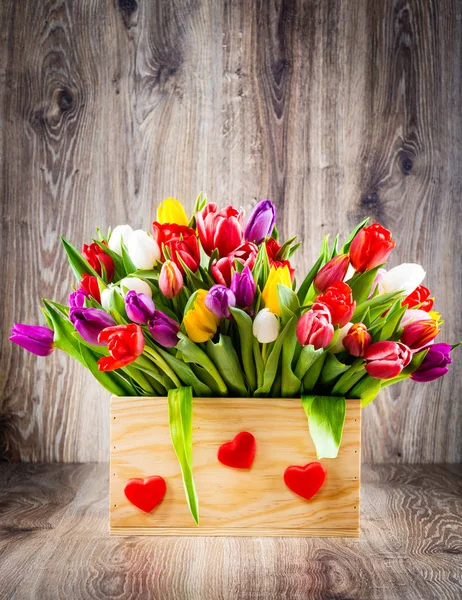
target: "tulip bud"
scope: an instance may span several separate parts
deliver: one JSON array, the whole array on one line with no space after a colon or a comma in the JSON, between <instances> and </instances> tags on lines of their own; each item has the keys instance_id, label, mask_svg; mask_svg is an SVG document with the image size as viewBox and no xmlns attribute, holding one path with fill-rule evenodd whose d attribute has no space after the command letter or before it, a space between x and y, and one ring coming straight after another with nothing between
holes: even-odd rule
<instances>
[{"instance_id":1,"label":"tulip bud","mask_svg":"<svg viewBox=\"0 0 462 600\"><path fill-rule=\"evenodd\" d=\"M241 273L236 272L232 279L230 289L234 293L237 307L246 309L252 306L255 298L256 290L256 285L249 267L245 267Z\"/></svg>"},{"instance_id":2,"label":"tulip bud","mask_svg":"<svg viewBox=\"0 0 462 600\"><path fill-rule=\"evenodd\" d=\"M182 291L184 283L182 274L176 264L170 260L166 260L162 267L158 281L160 290L164 296L170 299L178 296Z\"/></svg>"},{"instance_id":3,"label":"tulip bud","mask_svg":"<svg viewBox=\"0 0 462 600\"><path fill-rule=\"evenodd\" d=\"M297 325L296 332L297 338L300 344L304 346L308 345L312 345L316 350L327 347L332 341L334 333L334 328L331 322L331 316L329 310L321 305L313 305L317 307L304 313L300 318Z\"/></svg>"},{"instance_id":4,"label":"tulip bud","mask_svg":"<svg viewBox=\"0 0 462 600\"><path fill-rule=\"evenodd\" d=\"M112 281L114 274L114 263L112 258L101 249L99 245L94 242L90 245L83 244L82 253L91 267L97 272L99 276L103 277L103 266L106 275L106 279L108 282Z\"/></svg>"},{"instance_id":5,"label":"tulip bud","mask_svg":"<svg viewBox=\"0 0 462 600\"><path fill-rule=\"evenodd\" d=\"M258 312L254 320L252 330L254 335L260 343L269 343L275 341L279 335L280 325L277 316L268 309L264 308Z\"/></svg>"},{"instance_id":6,"label":"tulip bud","mask_svg":"<svg viewBox=\"0 0 462 600\"><path fill-rule=\"evenodd\" d=\"M188 337L194 342L205 342L212 338L215 334L220 320L206 307L205 302L207 294L206 290L201 289L196 292L196 296L192 307L185 313L183 320L183 324L186 330Z\"/></svg>"},{"instance_id":7,"label":"tulip bud","mask_svg":"<svg viewBox=\"0 0 462 600\"><path fill-rule=\"evenodd\" d=\"M277 285L284 285L291 289L292 286L289 268L286 266L279 268L272 266L267 280L262 293L262 297L266 308L267 308L273 313L280 316L280 312L279 301L277 291Z\"/></svg>"},{"instance_id":8,"label":"tulip bud","mask_svg":"<svg viewBox=\"0 0 462 600\"><path fill-rule=\"evenodd\" d=\"M126 244L127 251L133 263L137 269L150 270L157 262L161 258L161 254L159 246L152 236L142 230L135 230L130 236Z\"/></svg>"},{"instance_id":9,"label":"tulip bud","mask_svg":"<svg viewBox=\"0 0 462 600\"><path fill-rule=\"evenodd\" d=\"M323 266L316 275L314 281L314 287L317 292L323 292L334 283L343 281L346 275L349 265L349 256L346 254L341 254L334 257Z\"/></svg>"},{"instance_id":10,"label":"tulip bud","mask_svg":"<svg viewBox=\"0 0 462 600\"><path fill-rule=\"evenodd\" d=\"M148 324L149 330L152 336L156 342L165 347L174 347L178 342L178 333L180 330L179 324L174 320L159 310L155 310L153 315Z\"/></svg>"},{"instance_id":11,"label":"tulip bud","mask_svg":"<svg viewBox=\"0 0 462 600\"><path fill-rule=\"evenodd\" d=\"M130 237L134 230L128 225L120 225L115 227L110 236L108 243L108 247L119 255L123 254L122 253L121 246L122 241L126 247L127 243Z\"/></svg>"},{"instance_id":12,"label":"tulip bud","mask_svg":"<svg viewBox=\"0 0 462 600\"><path fill-rule=\"evenodd\" d=\"M84 274L80 282L80 289L84 291L88 295L95 299L99 304L101 301L101 297L98 280L95 276L87 275L89 274Z\"/></svg>"},{"instance_id":13,"label":"tulip bud","mask_svg":"<svg viewBox=\"0 0 462 600\"><path fill-rule=\"evenodd\" d=\"M98 341L98 336L104 329L115 325L114 319L103 310L94 308L79 308L75 307L69 309L69 319L74 326L76 330L84 340L93 345L102 345L104 344Z\"/></svg>"},{"instance_id":14,"label":"tulip bud","mask_svg":"<svg viewBox=\"0 0 462 600\"><path fill-rule=\"evenodd\" d=\"M224 285L228 287L230 286L235 265L233 256L231 254L218 260L214 259L211 265L211 272L214 279L217 284Z\"/></svg>"},{"instance_id":15,"label":"tulip bud","mask_svg":"<svg viewBox=\"0 0 462 600\"><path fill-rule=\"evenodd\" d=\"M161 202L157 210L157 222L161 224L167 223L185 226L188 226L188 219L184 208L180 202L175 198L170 197Z\"/></svg>"},{"instance_id":16,"label":"tulip bud","mask_svg":"<svg viewBox=\"0 0 462 600\"><path fill-rule=\"evenodd\" d=\"M70 294L68 298L69 306L72 307L76 307L81 308L85 306L85 299L89 297L89 295L82 289L78 289Z\"/></svg>"},{"instance_id":17,"label":"tulip bud","mask_svg":"<svg viewBox=\"0 0 462 600\"><path fill-rule=\"evenodd\" d=\"M411 374L411 379L420 382L427 382L432 381L446 374L449 370L447 365L451 364L452 360L450 354L452 347L450 344L444 343L437 343L430 346L426 355L418 369Z\"/></svg>"},{"instance_id":18,"label":"tulip bud","mask_svg":"<svg viewBox=\"0 0 462 600\"><path fill-rule=\"evenodd\" d=\"M210 256L215 248L217 249L221 258L229 254L241 245L243 233L243 212L238 210L232 206L228 206L220 211L215 203L208 203L201 211L196 214L196 222L199 238L202 246L206 254Z\"/></svg>"},{"instance_id":19,"label":"tulip bud","mask_svg":"<svg viewBox=\"0 0 462 600\"><path fill-rule=\"evenodd\" d=\"M378 284L380 294L381 293L392 293L401 291L407 296L414 292L419 285L424 279L426 274L421 265L412 263L404 263L383 273Z\"/></svg>"},{"instance_id":20,"label":"tulip bud","mask_svg":"<svg viewBox=\"0 0 462 600\"><path fill-rule=\"evenodd\" d=\"M394 247L395 243L392 239L390 231L383 227L378 223L374 223L358 231L350 246L350 260L356 271L362 272L370 270L386 261Z\"/></svg>"},{"instance_id":21,"label":"tulip bud","mask_svg":"<svg viewBox=\"0 0 462 600\"><path fill-rule=\"evenodd\" d=\"M254 208L250 216L244 232L245 240L259 244L272 232L275 223L276 215L276 210L274 204L268 200L261 200Z\"/></svg>"},{"instance_id":22,"label":"tulip bud","mask_svg":"<svg viewBox=\"0 0 462 600\"><path fill-rule=\"evenodd\" d=\"M335 354L344 351L343 340L347 334L353 324L352 322L348 322L348 323L338 330L338 333L334 343L332 345L328 351Z\"/></svg>"},{"instance_id":23,"label":"tulip bud","mask_svg":"<svg viewBox=\"0 0 462 600\"><path fill-rule=\"evenodd\" d=\"M53 352L54 348L53 342L54 336L53 330L43 326L22 324L14 323L9 340L30 352L38 356L48 356Z\"/></svg>"},{"instance_id":24,"label":"tulip bud","mask_svg":"<svg viewBox=\"0 0 462 600\"><path fill-rule=\"evenodd\" d=\"M124 306L124 302L122 298L120 286L110 286L101 291L101 305L106 312L108 312L113 309L120 313L123 313Z\"/></svg>"},{"instance_id":25,"label":"tulip bud","mask_svg":"<svg viewBox=\"0 0 462 600\"><path fill-rule=\"evenodd\" d=\"M434 319L428 318L425 320L414 320L405 325L401 337L401 341L414 351L418 350L432 342L432 341L439 333L438 323Z\"/></svg>"},{"instance_id":26,"label":"tulip bud","mask_svg":"<svg viewBox=\"0 0 462 600\"><path fill-rule=\"evenodd\" d=\"M229 318L231 315L229 307L234 307L236 304L236 299L234 293L226 287L221 285L213 285L210 289L205 298L205 306L218 318Z\"/></svg>"},{"instance_id":27,"label":"tulip bud","mask_svg":"<svg viewBox=\"0 0 462 600\"><path fill-rule=\"evenodd\" d=\"M397 376L408 365L411 360L412 356L411 350L407 346L402 343L390 341L380 341L370 345L365 352L364 355L366 362L365 368L368 374L377 379L390 379Z\"/></svg>"},{"instance_id":28,"label":"tulip bud","mask_svg":"<svg viewBox=\"0 0 462 600\"><path fill-rule=\"evenodd\" d=\"M125 297L125 309L129 319L134 322L141 325L145 325L154 315L155 307L153 300L145 294L130 290Z\"/></svg>"},{"instance_id":29,"label":"tulip bud","mask_svg":"<svg viewBox=\"0 0 462 600\"><path fill-rule=\"evenodd\" d=\"M120 281L120 287L124 296L130 290L135 290L136 292L145 294L150 297L152 297L152 292L151 288L147 282L139 278L135 277L126 277Z\"/></svg>"},{"instance_id":30,"label":"tulip bud","mask_svg":"<svg viewBox=\"0 0 462 600\"><path fill-rule=\"evenodd\" d=\"M368 333L367 328L363 323L354 323L351 327L347 334L343 340L343 345L344 347L350 355L357 357L363 356L365 351L372 341L372 336Z\"/></svg>"}]
</instances>

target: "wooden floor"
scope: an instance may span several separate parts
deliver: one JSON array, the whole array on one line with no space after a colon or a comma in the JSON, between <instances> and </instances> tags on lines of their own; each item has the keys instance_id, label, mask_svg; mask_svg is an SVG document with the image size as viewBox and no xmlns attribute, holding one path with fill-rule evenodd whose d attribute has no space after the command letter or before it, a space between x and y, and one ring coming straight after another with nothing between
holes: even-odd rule
<instances>
[{"instance_id":1,"label":"wooden floor","mask_svg":"<svg viewBox=\"0 0 462 600\"><path fill-rule=\"evenodd\" d=\"M108 532L108 466L104 464L68 465L4 464L0 468L0 598L22 600L63 598L67 600L145 598L176 600L261 599L268 600L313 598L346 599L461 599L461 594L462 519L461 468L454 466L363 466L361 536L360 540L281 538L110 538Z\"/></svg>"}]
</instances>

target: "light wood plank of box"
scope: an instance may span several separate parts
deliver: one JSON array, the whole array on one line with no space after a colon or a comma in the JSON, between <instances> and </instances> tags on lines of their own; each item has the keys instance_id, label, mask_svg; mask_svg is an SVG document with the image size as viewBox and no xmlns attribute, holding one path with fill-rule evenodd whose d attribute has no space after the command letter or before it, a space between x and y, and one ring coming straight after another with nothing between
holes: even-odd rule
<instances>
[{"instance_id":1,"label":"light wood plank of box","mask_svg":"<svg viewBox=\"0 0 462 600\"><path fill-rule=\"evenodd\" d=\"M110 530L112 535L269 535L359 537L360 447L360 401L348 399L345 426L338 458L321 460L327 471L325 484L312 500L306 501L288 489L283 480L284 470L291 465L303 465L316 460L315 448L309 434L307 420L299 399L196 398L193 405L193 455L194 477L199 500L200 525L196 526L190 514L185 498L180 469L172 444L169 431L167 398L113 397L111 401L110 504ZM129 503L123 491L126 480L136 477L143 478L159 474L166 480L167 492L162 502L152 513L146 514ZM233 469L222 465L216 458L219 445L231 440L239 431L249 431L254 434L257 444L255 460L250 470Z\"/></svg>"}]
</instances>

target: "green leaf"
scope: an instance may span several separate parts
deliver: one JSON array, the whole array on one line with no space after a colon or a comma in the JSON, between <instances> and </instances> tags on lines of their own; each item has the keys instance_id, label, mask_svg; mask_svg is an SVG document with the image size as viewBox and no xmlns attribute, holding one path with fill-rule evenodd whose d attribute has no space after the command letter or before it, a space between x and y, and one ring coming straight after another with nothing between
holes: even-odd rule
<instances>
[{"instance_id":1,"label":"green leaf","mask_svg":"<svg viewBox=\"0 0 462 600\"><path fill-rule=\"evenodd\" d=\"M343 396L347 397L347 393L362 377L365 373L365 361L361 358L357 358L353 363L342 375L335 384L331 392L335 396Z\"/></svg>"},{"instance_id":2,"label":"green leaf","mask_svg":"<svg viewBox=\"0 0 462 600\"><path fill-rule=\"evenodd\" d=\"M226 335L220 334L218 344L210 340L206 343L206 349L207 353L219 371L229 391L236 396L246 396L248 392L242 373L242 368L240 364L238 356L234 348L230 337Z\"/></svg>"},{"instance_id":3,"label":"green leaf","mask_svg":"<svg viewBox=\"0 0 462 600\"><path fill-rule=\"evenodd\" d=\"M257 386L257 381L254 358L253 357L253 342L254 338L252 328L252 318L245 312L238 308L230 307L230 311L234 318L238 329L240 340L240 344L241 358L245 373L250 389L250 393L254 392Z\"/></svg>"},{"instance_id":4,"label":"green leaf","mask_svg":"<svg viewBox=\"0 0 462 600\"><path fill-rule=\"evenodd\" d=\"M384 294L378 295L361 303L357 304L353 318L350 320L354 323L359 322L367 309L371 312L374 311L379 315L386 311L397 299L403 296L403 293L398 292Z\"/></svg>"},{"instance_id":5,"label":"green leaf","mask_svg":"<svg viewBox=\"0 0 462 600\"><path fill-rule=\"evenodd\" d=\"M327 357L324 364L318 381L321 385L326 386L333 383L339 376L350 368L350 366L345 364L341 363L335 355L328 353Z\"/></svg>"},{"instance_id":6,"label":"green leaf","mask_svg":"<svg viewBox=\"0 0 462 600\"><path fill-rule=\"evenodd\" d=\"M295 374L299 379L303 379L308 370L311 366L324 352L322 348L315 350L313 345L308 345L303 347L300 353L295 369Z\"/></svg>"},{"instance_id":7,"label":"green leaf","mask_svg":"<svg viewBox=\"0 0 462 600\"><path fill-rule=\"evenodd\" d=\"M217 369L206 353L194 343L189 338L180 332L178 335L180 339L177 345L177 349L182 353L183 360L193 363L203 368L208 372L215 382L219 395L226 396L228 392L227 387L222 377Z\"/></svg>"},{"instance_id":8,"label":"green leaf","mask_svg":"<svg viewBox=\"0 0 462 600\"><path fill-rule=\"evenodd\" d=\"M86 366L101 385L112 394L119 396L134 396L138 395L136 391L131 384L127 381L116 371L101 372L98 370L97 361L99 357L87 347L82 344L79 344L79 349L81 356L80 362Z\"/></svg>"},{"instance_id":9,"label":"green leaf","mask_svg":"<svg viewBox=\"0 0 462 600\"><path fill-rule=\"evenodd\" d=\"M286 241L280 248L277 253L275 257L275 260L281 261L286 260L289 258L289 252L294 241L296 240L297 236L293 236L293 237Z\"/></svg>"},{"instance_id":10,"label":"green leaf","mask_svg":"<svg viewBox=\"0 0 462 600\"><path fill-rule=\"evenodd\" d=\"M323 265L326 261L326 254L328 251L328 235L324 239L318 259L304 279L297 293L300 304L304 304L307 295L311 285L315 277L319 270Z\"/></svg>"},{"instance_id":11,"label":"green leaf","mask_svg":"<svg viewBox=\"0 0 462 600\"><path fill-rule=\"evenodd\" d=\"M93 242L95 242L103 252L109 256L113 260L114 266L114 274L113 281L116 282L125 277L126 273L123 261L120 255L114 251L110 249L107 245L102 243L100 240L93 238Z\"/></svg>"},{"instance_id":12,"label":"green leaf","mask_svg":"<svg viewBox=\"0 0 462 600\"><path fill-rule=\"evenodd\" d=\"M303 378L303 384L302 389L306 392L314 391L313 390L317 383L320 374L327 356L327 352L322 352L322 354L315 360L307 371Z\"/></svg>"},{"instance_id":13,"label":"green leaf","mask_svg":"<svg viewBox=\"0 0 462 600\"><path fill-rule=\"evenodd\" d=\"M310 434L316 449L317 458L337 458L339 447L341 442L346 412L346 402L344 397L323 396L311 395L305 395L300 398L308 420Z\"/></svg>"},{"instance_id":14,"label":"green leaf","mask_svg":"<svg viewBox=\"0 0 462 600\"><path fill-rule=\"evenodd\" d=\"M193 387L194 395L198 397L210 397L212 394L210 387L201 381L184 361L180 360L162 348L157 346L157 351L174 371L184 384Z\"/></svg>"},{"instance_id":15,"label":"green leaf","mask_svg":"<svg viewBox=\"0 0 462 600\"><path fill-rule=\"evenodd\" d=\"M350 247L352 242L354 238L361 229L365 227L370 219L370 217L367 217L355 227L348 237L345 243L342 248L341 253L341 254L345 254L349 253Z\"/></svg>"},{"instance_id":16,"label":"green leaf","mask_svg":"<svg viewBox=\"0 0 462 600\"><path fill-rule=\"evenodd\" d=\"M60 237L65 250L68 257L69 263L77 279L80 280L84 274L88 274L97 277L99 281L102 281L98 274L89 264L85 259L64 237Z\"/></svg>"},{"instance_id":17,"label":"green leaf","mask_svg":"<svg viewBox=\"0 0 462 600\"><path fill-rule=\"evenodd\" d=\"M407 306L401 307L401 301L397 300L394 306L393 305L389 312L385 317L383 326L380 330L375 333L373 337L373 341L379 341L388 340L392 339L395 333L398 329L402 319L407 309ZM397 304L396 308L393 307Z\"/></svg>"},{"instance_id":18,"label":"green leaf","mask_svg":"<svg viewBox=\"0 0 462 600\"><path fill-rule=\"evenodd\" d=\"M132 274L137 270L129 255L126 247L123 241L121 241L121 252L123 264L127 275Z\"/></svg>"},{"instance_id":19,"label":"green leaf","mask_svg":"<svg viewBox=\"0 0 462 600\"><path fill-rule=\"evenodd\" d=\"M298 297L296 293L290 288L281 284L277 284L277 291L279 306L281 310L281 319L283 326L294 316L299 316L300 310L300 305Z\"/></svg>"},{"instance_id":20,"label":"green leaf","mask_svg":"<svg viewBox=\"0 0 462 600\"><path fill-rule=\"evenodd\" d=\"M281 392L282 397L294 398L298 395L301 385L301 379L296 375L292 369L292 364L296 346L298 342L295 333L297 324L297 320L293 319L283 343L282 354Z\"/></svg>"},{"instance_id":21,"label":"green leaf","mask_svg":"<svg viewBox=\"0 0 462 600\"><path fill-rule=\"evenodd\" d=\"M355 301L359 305L367 300L378 271L383 265L380 265L372 269L363 273L356 274L350 281L349 279L349 284L352 290L352 294Z\"/></svg>"},{"instance_id":22,"label":"green leaf","mask_svg":"<svg viewBox=\"0 0 462 600\"><path fill-rule=\"evenodd\" d=\"M203 289L208 290L209 286L192 271L186 264L182 259L179 253L177 251L177 257L184 270L187 283L190 288L194 290Z\"/></svg>"},{"instance_id":23,"label":"green leaf","mask_svg":"<svg viewBox=\"0 0 462 600\"><path fill-rule=\"evenodd\" d=\"M171 438L181 469L184 488L187 501L191 513L197 525L199 522L199 506L197 494L193 478L192 449L192 414L193 396L191 387L180 387L180 388L169 390L168 396L169 418L169 423Z\"/></svg>"},{"instance_id":24,"label":"green leaf","mask_svg":"<svg viewBox=\"0 0 462 600\"><path fill-rule=\"evenodd\" d=\"M381 380L381 388L384 388L404 380L410 377L412 373L418 369L422 363L429 349L428 348L418 352L416 352L413 354L411 362L402 371L399 375L391 379Z\"/></svg>"},{"instance_id":25,"label":"green leaf","mask_svg":"<svg viewBox=\"0 0 462 600\"><path fill-rule=\"evenodd\" d=\"M254 396L259 397L266 396L269 394L277 373L280 356L284 340L290 329L293 317L288 322L277 338L269 355L265 367L262 385L255 391Z\"/></svg>"},{"instance_id":26,"label":"green leaf","mask_svg":"<svg viewBox=\"0 0 462 600\"><path fill-rule=\"evenodd\" d=\"M363 408L373 401L379 392L381 388L381 380L374 378L367 374L348 392L348 396L353 399L361 399L361 404L362 408Z\"/></svg>"}]
</instances>

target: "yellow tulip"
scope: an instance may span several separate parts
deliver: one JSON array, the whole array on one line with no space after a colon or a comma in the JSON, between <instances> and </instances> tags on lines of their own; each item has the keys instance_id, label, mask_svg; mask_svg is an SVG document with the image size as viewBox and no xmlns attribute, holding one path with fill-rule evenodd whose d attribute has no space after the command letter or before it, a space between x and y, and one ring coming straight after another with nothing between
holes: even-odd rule
<instances>
[{"instance_id":1,"label":"yellow tulip","mask_svg":"<svg viewBox=\"0 0 462 600\"><path fill-rule=\"evenodd\" d=\"M183 323L189 338L194 342L205 342L212 338L215 334L220 320L205 306L205 298L207 294L207 290L198 290L194 305L184 316Z\"/></svg>"},{"instance_id":2,"label":"yellow tulip","mask_svg":"<svg viewBox=\"0 0 462 600\"><path fill-rule=\"evenodd\" d=\"M157 210L157 221L161 224L167 223L188 226L189 221L184 208L180 202L174 198L170 197L161 202Z\"/></svg>"},{"instance_id":3,"label":"yellow tulip","mask_svg":"<svg viewBox=\"0 0 462 600\"><path fill-rule=\"evenodd\" d=\"M277 287L279 284L287 287L292 288L291 278L289 269L287 265L277 268L273 265L270 269L270 272L266 283L262 293L262 297L266 306L271 312L280 316L281 314L277 292Z\"/></svg>"}]
</instances>

